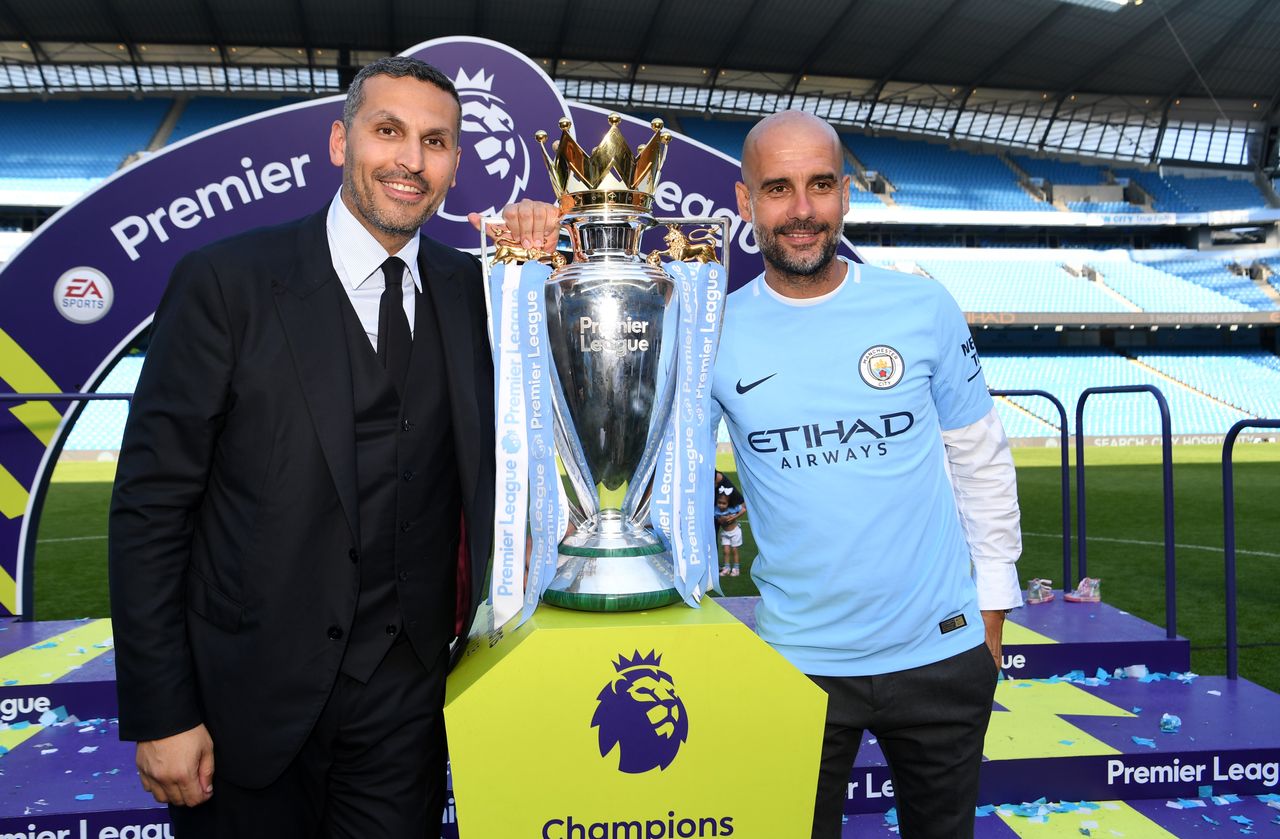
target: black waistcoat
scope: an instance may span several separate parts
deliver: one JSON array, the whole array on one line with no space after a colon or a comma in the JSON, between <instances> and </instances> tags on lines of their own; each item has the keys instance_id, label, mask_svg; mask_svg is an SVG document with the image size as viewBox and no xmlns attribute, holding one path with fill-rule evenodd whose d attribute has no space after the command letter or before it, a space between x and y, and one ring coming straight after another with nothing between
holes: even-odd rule
<instances>
[{"instance_id":1,"label":"black waistcoat","mask_svg":"<svg viewBox=\"0 0 1280 839\"><path fill-rule=\"evenodd\" d=\"M456 598L456 569L460 515L460 490L445 370L436 313L429 293L418 293L413 345L402 398L394 387L348 300L344 300L344 323L353 381L360 537L358 556L359 596L341 672L366 683L393 642L406 634L425 665L430 666L454 634Z\"/></svg>"}]
</instances>

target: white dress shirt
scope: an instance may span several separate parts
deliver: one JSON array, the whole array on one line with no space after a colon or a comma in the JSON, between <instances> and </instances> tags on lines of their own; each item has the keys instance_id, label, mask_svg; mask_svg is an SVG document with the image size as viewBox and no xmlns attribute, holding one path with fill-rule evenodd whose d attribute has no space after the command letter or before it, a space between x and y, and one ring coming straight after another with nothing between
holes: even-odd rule
<instances>
[{"instance_id":1,"label":"white dress shirt","mask_svg":"<svg viewBox=\"0 0 1280 839\"><path fill-rule=\"evenodd\" d=\"M326 224L327 239L333 266L372 345L377 348L380 301L385 285L381 266L389 256L399 257L407 267L402 278L402 301L412 337L414 332L416 307L415 290L421 292L422 286L418 263L419 237L414 235L396 254L390 254L356 218L343 202L340 188L329 206Z\"/></svg>"}]
</instances>

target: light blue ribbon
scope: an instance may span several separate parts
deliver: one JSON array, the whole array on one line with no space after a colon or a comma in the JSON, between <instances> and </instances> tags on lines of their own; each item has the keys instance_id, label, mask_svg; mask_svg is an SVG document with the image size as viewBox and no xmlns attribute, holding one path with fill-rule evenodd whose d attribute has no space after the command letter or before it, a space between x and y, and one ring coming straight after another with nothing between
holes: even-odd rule
<instances>
[{"instance_id":1,"label":"light blue ribbon","mask_svg":"<svg viewBox=\"0 0 1280 839\"><path fill-rule=\"evenodd\" d=\"M689 606L696 606L704 593L718 584L712 508L714 495L715 429L712 423L712 371L719 338L726 277L721 265L672 262L664 266L676 285L679 304L675 389L672 414L660 447L651 502L651 523L674 557L676 588Z\"/></svg>"}]
</instances>

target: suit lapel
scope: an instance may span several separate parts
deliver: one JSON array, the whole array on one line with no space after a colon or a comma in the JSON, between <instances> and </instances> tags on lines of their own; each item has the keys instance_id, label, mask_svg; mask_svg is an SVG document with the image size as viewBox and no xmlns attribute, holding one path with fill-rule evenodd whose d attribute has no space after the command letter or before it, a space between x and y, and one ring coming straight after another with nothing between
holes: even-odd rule
<instances>
[{"instance_id":1,"label":"suit lapel","mask_svg":"<svg viewBox=\"0 0 1280 839\"><path fill-rule=\"evenodd\" d=\"M297 254L292 272L284 279L276 282L275 301L315 430L355 544L360 541L355 456L355 430L351 367L344 332L340 281L333 268L326 232L327 209L303 221L299 229Z\"/></svg>"},{"instance_id":2,"label":"suit lapel","mask_svg":"<svg viewBox=\"0 0 1280 839\"><path fill-rule=\"evenodd\" d=\"M472 333L473 315L466 308L462 286L465 279L462 271L444 267L431 258L432 241L423 238L419 254L419 265L425 293L430 294L435 309L445 364L455 441L458 451L460 476L465 497L470 497L477 484L481 459L479 455L480 440L478 431L480 419L475 394L476 381L473 356L476 338Z\"/></svg>"}]
</instances>

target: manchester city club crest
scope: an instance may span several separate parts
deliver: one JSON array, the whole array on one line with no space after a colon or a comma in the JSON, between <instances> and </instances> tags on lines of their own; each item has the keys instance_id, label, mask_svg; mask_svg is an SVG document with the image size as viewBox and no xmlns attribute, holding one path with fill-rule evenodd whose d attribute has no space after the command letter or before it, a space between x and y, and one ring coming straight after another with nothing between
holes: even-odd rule
<instances>
[{"instance_id":1,"label":"manchester city club crest","mask_svg":"<svg viewBox=\"0 0 1280 839\"><path fill-rule=\"evenodd\" d=\"M876 345L865 351L859 360L859 372L862 379L866 384L879 390L885 390L893 387L901 380L905 367L902 357L895 349L886 345Z\"/></svg>"},{"instance_id":2,"label":"manchester city club crest","mask_svg":"<svg viewBox=\"0 0 1280 839\"><path fill-rule=\"evenodd\" d=\"M590 724L598 730L600 755L605 758L617 747L619 754L619 770L633 775L669 767L688 735L688 717L671 676L660 668L662 655L652 652L642 656L637 650L632 656L620 656L613 665L616 674L597 695L597 707Z\"/></svg>"}]
</instances>

